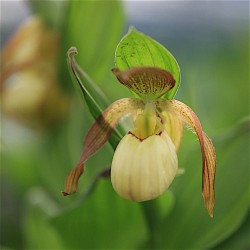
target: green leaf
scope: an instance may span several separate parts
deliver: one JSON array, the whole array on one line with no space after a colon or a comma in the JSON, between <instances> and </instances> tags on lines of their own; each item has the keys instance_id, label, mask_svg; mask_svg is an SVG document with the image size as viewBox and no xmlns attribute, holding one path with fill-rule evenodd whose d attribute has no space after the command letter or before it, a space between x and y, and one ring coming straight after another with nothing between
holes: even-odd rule
<instances>
[{"instance_id":1,"label":"green leaf","mask_svg":"<svg viewBox=\"0 0 250 250\"><path fill-rule=\"evenodd\" d=\"M171 188L176 197L175 205L171 213L162 222L162 242L158 242L160 247L173 248L193 248L197 249L202 248L208 248L214 246L232 234L242 223L249 209L249 196L248 187L249 183L248 168L249 140L249 130L240 131L234 128L232 131L238 131L234 136L226 137L223 133L217 140L213 139L217 155L217 168L215 188L216 198L213 220L208 216L204 207L201 192L201 160L199 156L200 152L197 143L195 148L189 147L183 143L183 151L186 154L179 158L180 160L179 164L184 167L185 165L186 170L184 175L175 180Z\"/></svg>"},{"instance_id":2,"label":"green leaf","mask_svg":"<svg viewBox=\"0 0 250 250\"><path fill-rule=\"evenodd\" d=\"M94 119L97 119L100 115L105 107L107 107L108 103L107 99L106 98L99 88L93 82L90 78L80 67L77 63L74 57L74 56L78 54L76 47L72 47L68 50L67 55L68 63L73 82L80 95L84 98L81 99L85 100ZM82 78L83 82L81 80Z\"/></svg>"},{"instance_id":3,"label":"green leaf","mask_svg":"<svg viewBox=\"0 0 250 250\"><path fill-rule=\"evenodd\" d=\"M97 85L95 85L85 72L81 69L77 63L74 58L74 55L78 53L75 47L71 47L67 53L68 57L68 62L70 69L71 74L72 72L72 79L75 84L76 88L86 102L90 111L90 112L95 120L101 115L104 109L104 107L107 107L107 101L104 95ZM109 141L115 150L116 146L121 139L124 132L121 126L118 128L114 128L114 132L112 133L110 138ZM81 80L82 78L83 82Z\"/></svg>"},{"instance_id":4,"label":"green leaf","mask_svg":"<svg viewBox=\"0 0 250 250\"><path fill-rule=\"evenodd\" d=\"M78 83L75 86L79 93L85 100L94 119L96 119L110 103L104 95L96 85L97 83L102 82L104 83L106 76L111 76L110 69L111 71L113 60L113 55L116 45L119 40L124 22L124 18L122 6L119 1L69 1L67 11L65 18L64 28L62 32L63 41L61 54L62 56L62 61L64 61L66 51L72 46L77 47L79 54L77 59L84 71L74 61L76 75ZM124 130L120 125L111 136L110 141L113 147L115 147L119 141ZM68 73L65 74L65 66L63 62L61 73L61 79L65 84L70 85L69 81L65 81L68 77ZM111 88L108 84L107 89Z\"/></svg>"},{"instance_id":5,"label":"green leaf","mask_svg":"<svg viewBox=\"0 0 250 250\"><path fill-rule=\"evenodd\" d=\"M97 185L96 189L91 194L81 205L76 208L68 210L57 216L52 220L52 224L57 231L65 241L65 245L67 249L133 249L146 239L146 228L139 204L123 200L115 193L109 180L100 180Z\"/></svg>"},{"instance_id":6,"label":"green leaf","mask_svg":"<svg viewBox=\"0 0 250 250\"><path fill-rule=\"evenodd\" d=\"M25 211L23 220L23 224L22 231L24 238L24 249L65 249L62 240L60 236L50 224L51 216L56 213L58 209L56 205L47 195L42 189L38 188L31 189L26 198Z\"/></svg>"},{"instance_id":7,"label":"green leaf","mask_svg":"<svg viewBox=\"0 0 250 250\"><path fill-rule=\"evenodd\" d=\"M61 54L64 56L67 50L72 46L76 46L79 52L78 61L81 66L96 83L103 82L104 77L111 75L110 71L113 65L113 55L117 44L120 38L124 23L124 16L122 6L120 1L114 0L116 1L69 1L67 12L64 21L65 21L62 32L63 49Z\"/></svg>"},{"instance_id":8,"label":"green leaf","mask_svg":"<svg viewBox=\"0 0 250 250\"><path fill-rule=\"evenodd\" d=\"M213 250L219 250L238 249L248 249L250 245L249 232L250 218L249 213L247 217L239 229L231 235L224 241L220 244L214 247Z\"/></svg>"},{"instance_id":9,"label":"green leaf","mask_svg":"<svg viewBox=\"0 0 250 250\"><path fill-rule=\"evenodd\" d=\"M166 70L172 74L176 82L175 87L168 92L165 96L170 99L174 97L178 89L180 82L180 70L176 60L170 52L160 44L151 38L137 31L133 28L131 28L128 33L128 34L124 36L118 45L116 51L115 58L116 62L116 66L121 70L125 70L134 67L150 66L162 68L162 69Z\"/></svg>"},{"instance_id":10,"label":"green leaf","mask_svg":"<svg viewBox=\"0 0 250 250\"><path fill-rule=\"evenodd\" d=\"M46 1L46 3L42 2L44 1L36 0L29 0L28 3L31 7L33 12L40 16L48 25L57 29L61 29L62 19L64 17L65 11L65 7L67 7L68 1Z\"/></svg>"}]
</instances>

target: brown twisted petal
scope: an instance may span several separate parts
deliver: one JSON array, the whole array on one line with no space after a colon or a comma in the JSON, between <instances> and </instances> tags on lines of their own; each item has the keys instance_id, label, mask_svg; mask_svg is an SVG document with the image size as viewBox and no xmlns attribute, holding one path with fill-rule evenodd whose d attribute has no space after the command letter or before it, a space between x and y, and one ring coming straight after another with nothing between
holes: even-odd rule
<instances>
[{"instance_id":1,"label":"brown twisted petal","mask_svg":"<svg viewBox=\"0 0 250 250\"><path fill-rule=\"evenodd\" d=\"M203 177L204 179L202 183L202 192L206 207L209 212L210 216L213 217L213 209L215 200L214 189L214 183L216 167L216 157L214 148L211 139L207 136L205 132L203 132L204 141L206 154L206 170L203 170Z\"/></svg>"},{"instance_id":2,"label":"brown twisted petal","mask_svg":"<svg viewBox=\"0 0 250 250\"><path fill-rule=\"evenodd\" d=\"M171 73L165 70L155 67L135 67L125 71L121 71L117 68L112 69L112 71L120 82L134 92L139 96L145 100L150 100L159 98L175 86L175 81Z\"/></svg>"},{"instance_id":3,"label":"brown twisted petal","mask_svg":"<svg viewBox=\"0 0 250 250\"><path fill-rule=\"evenodd\" d=\"M76 167L71 170L70 172L67 176L65 182L65 191L64 191L61 193L65 196L75 193L78 189L78 181L84 170L84 163L78 163Z\"/></svg>"},{"instance_id":4,"label":"brown twisted petal","mask_svg":"<svg viewBox=\"0 0 250 250\"><path fill-rule=\"evenodd\" d=\"M176 100L169 100L167 106L168 110L173 112L181 118L186 124L191 126L195 131L198 137L200 143L202 155L202 161L203 165L202 172L202 192L204 200L205 206L210 216L213 217L213 209L215 201L214 186L216 166L216 157L214 148L212 142L208 136L203 132L202 127L198 118L194 112L185 104Z\"/></svg>"},{"instance_id":5,"label":"brown twisted petal","mask_svg":"<svg viewBox=\"0 0 250 250\"><path fill-rule=\"evenodd\" d=\"M80 159L78 163L74 169L67 175L65 182L65 190L62 195L69 195L76 192L78 187L78 181L84 169L84 165L85 161L104 145L109 138L111 134L114 130L118 123L121 118L126 115L144 107L144 103L139 100L129 98L125 98L116 101L109 106L101 115L92 126L89 130L85 138L83 147L83 151Z\"/></svg>"}]
</instances>

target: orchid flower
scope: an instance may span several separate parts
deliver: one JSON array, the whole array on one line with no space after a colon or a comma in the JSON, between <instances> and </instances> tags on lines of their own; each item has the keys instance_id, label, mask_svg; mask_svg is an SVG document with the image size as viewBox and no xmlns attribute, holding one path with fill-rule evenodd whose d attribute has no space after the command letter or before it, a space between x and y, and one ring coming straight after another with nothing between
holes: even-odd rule
<instances>
[{"instance_id":1,"label":"orchid flower","mask_svg":"<svg viewBox=\"0 0 250 250\"><path fill-rule=\"evenodd\" d=\"M177 154L184 126L191 127L196 134L200 143L202 158L202 192L206 209L212 218L215 198L214 191L214 186L216 159L214 148L210 138L206 135L196 114L186 105L178 100L165 98L163 97L175 87L176 81L170 72L159 67L145 66L140 67L132 67L123 71L117 68L111 69L118 81L135 94L136 98L124 98L116 101L103 111L89 130L84 140L83 151L82 155L77 165L68 175L66 179L64 195L69 195L76 192L78 187L78 181L83 172L84 168L85 162L103 146L109 139L121 119L126 116L131 115L133 120L134 128L127 132L125 136L121 139L115 150L111 166L111 180L114 190L122 197L128 200L140 202L143 201L151 200L163 194L168 188L176 176L178 169L178 161ZM72 49L69 54L72 58Z\"/></svg>"}]
</instances>

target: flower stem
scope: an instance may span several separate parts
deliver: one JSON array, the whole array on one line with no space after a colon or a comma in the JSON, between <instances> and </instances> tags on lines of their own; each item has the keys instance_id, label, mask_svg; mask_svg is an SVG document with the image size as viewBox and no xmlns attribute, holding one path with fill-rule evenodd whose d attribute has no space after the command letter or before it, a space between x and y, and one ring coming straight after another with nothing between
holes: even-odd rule
<instances>
[{"instance_id":1,"label":"flower stem","mask_svg":"<svg viewBox=\"0 0 250 250\"><path fill-rule=\"evenodd\" d=\"M153 201L148 201L141 203L143 212L145 217L146 222L148 227L149 233L148 246L150 249L157 249L157 246L159 246L160 237L161 237L159 228L160 224L160 214L158 205L156 201L155 200Z\"/></svg>"}]
</instances>

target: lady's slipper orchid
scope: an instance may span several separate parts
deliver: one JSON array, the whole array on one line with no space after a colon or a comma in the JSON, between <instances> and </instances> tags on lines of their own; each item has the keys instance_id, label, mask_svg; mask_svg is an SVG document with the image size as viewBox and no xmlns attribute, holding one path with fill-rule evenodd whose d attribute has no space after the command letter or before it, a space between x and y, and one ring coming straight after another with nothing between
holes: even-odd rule
<instances>
[{"instance_id":1,"label":"lady's slipper orchid","mask_svg":"<svg viewBox=\"0 0 250 250\"><path fill-rule=\"evenodd\" d=\"M171 100L162 98L165 94L175 86L175 80L171 73L160 68L154 67L136 67L123 71L116 68L112 70L115 75L120 82L136 94L139 98L126 98L118 100L110 105L101 115L96 121L87 133L84 143L82 155L78 164L66 177L64 196L77 192L78 180L83 171L85 161L104 145L117 125L121 118L129 114L132 115L134 122L134 128L125 135L120 142L117 147L114 154L111 167L111 178L112 184L117 193L124 198L135 201L144 201L154 199L166 191L176 175L178 168L177 152L180 144L183 128L186 125L193 128L198 137L200 143L202 155L202 191L206 208L210 216L213 216L214 198L214 184L216 160L214 148L210 139L203 131L202 127L198 118L192 110L182 102L172 99Z\"/></svg>"}]
</instances>

